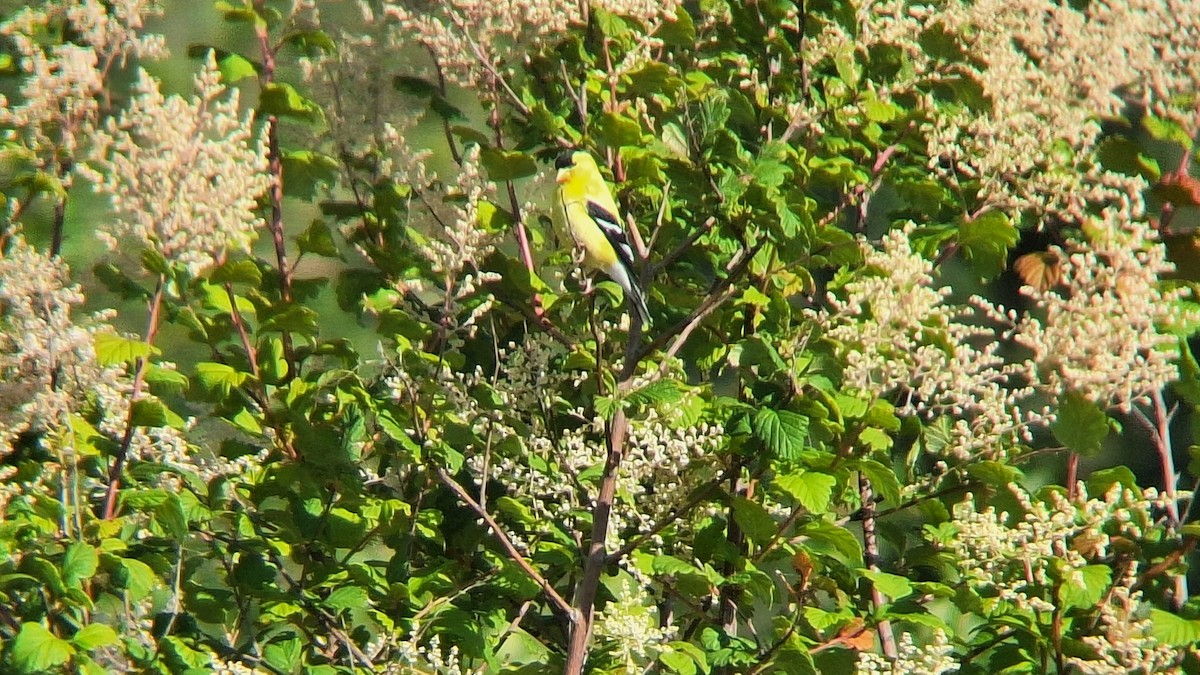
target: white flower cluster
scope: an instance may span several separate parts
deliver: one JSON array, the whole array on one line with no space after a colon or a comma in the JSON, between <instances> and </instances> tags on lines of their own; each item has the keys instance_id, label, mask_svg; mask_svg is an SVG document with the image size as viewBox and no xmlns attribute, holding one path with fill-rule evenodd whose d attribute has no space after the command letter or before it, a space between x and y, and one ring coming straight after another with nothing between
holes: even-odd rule
<instances>
[{"instance_id":1,"label":"white flower cluster","mask_svg":"<svg viewBox=\"0 0 1200 675\"><path fill-rule=\"evenodd\" d=\"M1179 301L1189 295L1186 288L1162 290L1158 277L1175 269L1167 259L1166 250L1148 224L1129 221L1111 209L1085 229L1091 240L1059 253L1063 284L1043 290L1026 285L1021 292L1034 300L1044 316L1024 316L1015 332L1015 341L1033 350L1030 377L1039 378L1054 395L1076 391L1103 408L1113 407L1125 411L1177 378L1178 339L1167 331L1200 322L1200 311Z\"/></svg>"},{"instance_id":2,"label":"white flower cluster","mask_svg":"<svg viewBox=\"0 0 1200 675\"><path fill-rule=\"evenodd\" d=\"M414 635L396 644L396 654L389 662L383 672L387 675L464 675L473 672L462 665L458 645L452 645L447 651L442 649L440 636L436 634L429 638L427 644L421 644L414 630Z\"/></svg>"},{"instance_id":3,"label":"white flower cluster","mask_svg":"<svg viewBox=\"0 0 1200 675\"><path fill-rule=\"evenodd\" d=\"M447 80L470 87L494 77L510 60L518 59L540 43L557 39L571 26L581 24L584 18L583 3L578 0L450 0L442 4L439 13L410 10L393 1L385 2L385 14L396 21L398 30L406 41L414 38L428 50ZM593 7L650 24L663 20L673 21L682 2L677 0L592 0L589 4Z\"/></svg>"},{"instance_id":4,"label":"white flower cluster","mask_svg":"<svg viewBox=\"0 0 1200 675\"><path fill-rule=\"evenodd\" d=\"M596 642L607 648L609 656L617 662L617 669L609 672L622 672L633 675L645 672L648 666L653 665L659 654L670 649L667 644L678 630L673 626L661 626L657 609L642 588L628 579L623 579L615 598L607 603L597 614L593 629Z\"/></svg>"},{"instance_id":5,"label":"white flower cluster","mask_svg":"<svg viewBox=\"0 0 1200 675\"><path fill-rule=\"evenodd\" d=\"M68 269L59 259L51 259L27 245L22 237L16 236L0 260L0 456L11 452L13 442L21 432L65 425L69 417L103 377L96 363L93 331L99 327L73 319L71 311L85 301L79 286L70 284Z\"/></svg>"},{"instance_id":6,"label":"white flower cluster","mask_svg":"<svg viewBox=\"0 0 1200 675\"><path fill-rule=\"evenodd\" d=\"M1142 592L1133 590L1137 582L1136 566L1130 566L1129 572L1119 580L1100 608L1099 625L1095 635L1085 636L1080 641L1096 653L1097 658L1068 657L1067 662L1082 675L1175 675L1183 672L1180 664L1182 651L1160 642L1153 636L1152 623L1147 616L1148 603L1142 603Z\"/></svg>"},{"instance_id":7,"label":"white flower cluster","mask_svg":"<svg viewBox=\"0 0 1200 675\"><path fill-rule=\"evenodd\" d=\"M349 28L342 21L322 28L334 35L341 49L300 58L299 62L313 99L320 102L327 122L327 134L341 157L365 158L370 161L342 162L350 180L372 185L384 177L390 177L398 184L422 191L432 184L436 176L425 166L432 152L412 149L407 142L406 133L420 119L424 105L414 109L411 101L393 81L396 72L404 70L411 60L410 42L399 43L383 19L363 3L359 22Z\"/></svg>"},{"instance_id":8,"label":"white flower cluster","mask_svg":"<svg viewBox=\"0 0 1200 675\"><path fill-rule=\"evenodd\" d=\"M19 64L25 75L19 89L19 101L13 103L0 94L0 126L18 129L26 145L44 162L65 162L73 155L80 141L87 138L94 129L99 110L98 97L111 64L132 55L148 58L158 58L166 55L164 38L157 35L138 35L145 17L162 13L158 3L150 0L120 0L104 3L99 0L74 0L63 2L44 2L37 8L23 7L0 25L0 33L11 41L19 57ZM78 42L45 47L38 39L59 16L65 17ZM64 181L70 181L70 173L62 175Z\"/></svg>"},{"instance_id":9,"label":"white flower cluster","mask_svg":"<svg viewBox=\"0 0 1200 675\"><path fill-rule=\"evenodd\" d=\"M934 4L917 4L902 0L862 0L857 6L858 31L854 34L830 20L811 43L810 62L870 51L883 44L903 50L908 64L899 76L851 105L851 113L868 118L858 107L878 97L888 101L898 95L917 96L929 118L923 126L931 168L949 186L977 180L981 203L1013 213L1028 210L1078 220L1088 203L1103 203L1140 191L1140 180L1096 170L1077 160L1092 150L1100 132L1097 116L1118 116L1132 98L1164 115L1191 121L1191 112L1176 99L1200 87L1200 5L1197 0L1136 0L1132 2L1092 2L1079 6L1046 0L956 0ZM981 100L970 109L945 105L934 98L935 87L974 81L980 89ZM922 38L931 33L944 34L952 47L932 55Z\"/></svg>"},{"instance_id":10,"label":"white flower cluster","mask_svg":"<svg viewBox=\"0 0 1200 675\"><path fill-rule=\"evenodd\" d=\"M845 384L878 397L899 394L904 398L898 412L929 417L948 416L954 420L949 446L942 452L960 459L1001 456L1011 442L1029 433L1029 426L1046 420L1047 411L1021 411L1020 402L1032 392L1029 386L1009 386L1011 378L1022 371L1022 365L1005 365L994 331L972 323L975 313L992 322L1005 322L1011 319L983 298L972 298L972 308L949 303L950 287L933 288L932 263L911 250L909 236L912 227L888 233L878 251L864 242L865 268L870 272L844 285L844 299L830 293L828 309L816 314L828 338L836 342L846 365L844 371Z\"/></svg>"},{"instance_id":11,"label":"white flower cluster","mask_svg":"<svg viewBox=\"0 0 1200 675\"><path fill-rule=\"evenodd\" d=\"M983 600L994 611L1004 611L1003 603L1009 603L1021 610L1054 611L1055 603L1051 573L1056 572L1062 577L1109 555L1113 536L1118 535L1138 541L1152 525L1151 509L1165 505L1153 487L1139 494L1117 483L1099 498L1089 498L1085 485L1080 483L1074 501L1057 491L1052 493L1048 502L1033 500L1025 490L1014 483L1009 486L1024 512L1015 518L990 506L981 511L971 495L953 507L953 536L950 546L965 582L977 590L994 592L996 597Z\"/></svg>"},{"instance_id":12,"label":"white flower cluster","mask_svg":"<svg viewBox=\"0 0 1200 675\"><path fill-rule=\"evenodd\" d=\"M417 248L432 264L433 272L445 275L448 285L466 268L476 268L498 243L503 233L485 230L480 223L482 205L495 195L495 184L485 178L480 158L480 145L471 145L464 152L459 172L455 175L455 186L448 190L441 205L429 205L434 211L434 218L441 226L443 239L435 236ZM458 290L460 298L475 291L473 287Z\"/></svg>"},{"instance_id":13,"label":"white flower cluster","mask_svg":"<svg viewBox=\"0 0 1200 675\"><path fill-rule=\"evenodd\" d=\"M240 115L237 89L226 94L214 56L211 52L196 80L197 95L191 101L161 94L158 82L145 71L139 71L134 96L126 109L95 135L91 167L85 172L99 191L110 197L117 219L102 226L97 235L113 250L128 249L131 242L158 251L170 262L179 262L195 275L224 260L228 252L248 252L262 221L256 214L257 201L270 185L265 134L255 131L251 114Z\"/></svg>"},{"instance_id":14,"label":"white flower cluster","mask_svg":"<svg viewBox=\"0 0 1200 675\"><path fill-rule=\"evenodd\" d=\"M209 667L211 672L215 675L265 675L268 671L261 670L247 665L239 661L229 661L215 657Z\"/></svg>"},{"instance_id":15,"label":"white flower cluster","mask_svg":"<svg viewBox=\"0 0 1200 675\"><path fill-rule=\"evenodd\" d=\"M917 646L911 633L905 632L899 636L897 654L895 661L871 652L860 652L856 666L856 675L938 675L957 671L959 667L951 655L953 650L944 631L935 628L928 644Z\"/></svg>"}]
</instances>

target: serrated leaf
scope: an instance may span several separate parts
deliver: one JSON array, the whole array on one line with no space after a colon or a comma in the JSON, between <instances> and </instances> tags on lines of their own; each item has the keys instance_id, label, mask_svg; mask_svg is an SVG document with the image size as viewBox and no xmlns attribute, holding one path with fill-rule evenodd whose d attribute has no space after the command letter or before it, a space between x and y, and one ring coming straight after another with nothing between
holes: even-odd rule
<instances>
[{"instance_id":1,"label":"serrated leaf","mask_svg":"<svg viewBox=\"0 0 1200 675\"><path fill-rule=\"evenodd\" d=\"M152 346L141 340L126 338L111 332L103 332L94 335L94 344L97 362L102 366L108 366L133 363L138 359L145 359L155 352Z\"/></svg>"},{"instance_id":2,"label":"serrated leaf","mask_svg":"<svg viewBox=\"0 0 1200 675\"><path fill-rule=\"evenodd\" d=\"M820 514L828 510L836 480L834 476L827 474L808 471L800 471L795 473L779 476L775 479L776 484L786 492L810 513Z\"/></svg>"},{"instance_id":3,"label":"serrated leaf","mask_svg":"<svg viewBox=\"0 0 1200 675\"><path fill-rule=\"evenodd\" d=\"M259 328L259 332L293 332L305 334L315 334L318 326L319 315L313 310L307 307L299 305L292 305L264 319Z\"/></svg>"},{"instance_id":4,"label":"serrated leaf","mask_svg":"<svg viewBox=\"0 0 1200 675\"><path fill-rule=\"evenodd\" d=\"M1054 436L1070 450L1084 456L1093 456L1099 453L1103 442L1107 438L1109 431L1109 417L1095 404L1079 393L1071 393L1060 399L1055 421L1050 426Z\"/></svg>"},{"instance_id":5,"label":"serrated leaf","mask_svg":"<svg viewBox=\"0 0 1200 675\"><path fill-rule=\"evenodd\" d=\"M484 148L480 153L480 158L491 180L495 182L509 181L535 175L537 171L537 164L531 156L524 152L503 150L492 148Z\"/></svg>"},{"instance_id":6,"label":"serrated leaf","mask_svg":"<svg viewBox=\"0 0 1200 675\"><path fill-rule=\"evenodd\" d=\"M739 496L734 498L733 505L733 515L735 521L750 541L759 544L764 544L773 537L777 529L777 525L774 520L764 507L756 502Z\"/></svg>"},{"instance_id":7,"label":"serrated leaf","mask_svg":"<svg viewBox=\"0 0 1200 675\"><path fill-rule=\"evenodd\" d=\"M209 362L200 362L195 365L196 378L204 389L218 392L227 397L232 390L242 385L249 377L248 373L240 372L225 364Z\"/></svg>"},{"instance_id":8,"label":"serrated leaf","mask_svg":"<svg viewBox=\"0 0 1200 675\"><path fill-rule=\"evenodd\" d=\"M1080 568L1070 568L1064 573L1057 591L1057 595L1061 606L1065 609L1077 607L1090 608L1096 605L1104 595L1111 582L1111 569L1106 565L1090 565Z\"/></svg>"},{"instance_id":9,"label":"serrated leaf","mask_svg":"<svg viewBox=\"0 0 1200 675\"><path fill-rule=\"evenodd\" d=\"M648 384L630 393L626 398L630 402L636 405L656 406L661 404L676 403L684 397L677 382L673 380L659 380Z\"/></svg>"},{"instance_id":10,"label":"serrated leaf","mask_svg":"<svg viewBox=\"0 0 1200 675\"><path fill-rule=\"evenodd\" d=\"M261 90L258 109L261 115L273 115L298 120L314 126L324 123L324 113L320 105L308 99L302 95L290 84L279 82L274 82L264 86Z\"/></svg>"},{"instance_id":11,"label":"serrated leaf","mask_svg":"<svg viewBox=\"0 0 1200 675\"><path fill-rule=\"evenodd\" d=\"M81 587L83 581L94 576L98 568L99 557L94 548L82 542L75 542L67 549L61 564L61 572L64 583L73 587Z\"/></svg>"},{"instance_id":12,"label":"serrated leaf","mask_svg":"<svg viewBox=\"0 0 1200 675\"><path fill-rule=\"evenodd\" d=\"M356 609L368 606L368 597L366 589L356 586L343 586L333 591L326 599L323 604L336 612L349 609Z\"/></svg>"},{"instance_id":13,"label":"serrated leaf","mask_svg":"<svg viewBox=\"0 0 1200 675\"><path fill-rule=\"evenodd\" d=\"M49 672L70 660L75 651L68 642L57 637L40 624L30 622L23 624L8 649L8 659L18 673L39 674Z\"/></svg>"},{"instance_id":14,"label":"serrated leaf","mask_svg":"<svg viewBox=\"0 0 1200 675\"><path fill-rule=\"evenodd\" d=\"M320 187L330 187L337 184L340 168L338 162L333 158L320 153L308 150L292 150L283 153L281 160L283 187L285 195L307 200L316 199Z\"/></svg>"},{"instance_id":15,"label":"serrated leaf","mask_svg":"<svg viewBox=\"0 0 1200 675\"><path fill-rule=\"evenodd\" d=\"M1008 252L1019 240L1019 232L1004 213L999 211L989 211L972 220L960 223L957 229L957 240L965 258L971 262L983 278L991 278L1003 272L1007 265Z\"/></svg>"},{"instance_id":16,"label":"serrated leaf","mask_svg":"<svg viewBox=\"0 0 1200 675\"><path fill-rule=\"evenodd\" d=\"M623 146L635 146L640 144L642 139L641 126L635 121L625 116L614 113L604 113L601 117L596 128L597 137L607 146L615 148Z\"/></svg>"},{"instance_id":17,"label":"serrated leaf","mask_svg":"<svg viewBox=\"0 0 1200 675\"><path fill-rule=\"evenodd\" d=\"M914 591L911 583L906 577L879 571L865 570L862 575L871 581L875 589L894 600L906 597Z\"/></svg>"},{"instance_id":18,"label":"serrated leaf","mask_svg":"<svg viewBox=\"0 0 1200 675\"><path fill-rule=\"evenodd\" d=\"M1159 641L1168 645L1179 648L1187 647L1200 642L1200 620L1187 619L1165 610L1155 608L1150 610L1149 617L1151 624L1150 634Z\"/></svg>"},{"instance_id":19,"label":"serrated leaf","mask_svg":"<svg viewBox=\"0 0 1200 675\"><path fill-rule=\"evenodd\" d=\"M776 457L785 461L795 459L804 446L808 431L808 418L790 411L762 408L754 415L753 428L755 434Z\"/></svg>"},{"instance_id":20,"label":"serrated leaf","mask_svg":"<svg viewBox=\"0 0 1200 675\"><path fill-rule=\"evenodd\" d=\"M94 624L85 625L71 638L71 642L85 651L89 651L118 644L120 640L115 630L106 624Z\"/></svg>"},{"instance_id":21,"label":"serrated leaf","mask_svg":"<svg viewBox=\"0 0 1200 675\"><path fill-rule=\"evenodd\" d=\"M324 257L336 259L344 259L337 247L330 227L323 220L314 219L306 230L296 238L299 249L304 253L311 253Z\"/></svg>"}]
</instances>

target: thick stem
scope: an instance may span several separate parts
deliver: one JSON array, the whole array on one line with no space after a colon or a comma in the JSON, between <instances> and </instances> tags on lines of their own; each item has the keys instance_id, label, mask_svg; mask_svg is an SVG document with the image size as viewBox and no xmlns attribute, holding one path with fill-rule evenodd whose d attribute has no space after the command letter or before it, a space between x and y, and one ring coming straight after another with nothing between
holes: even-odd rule
<instances>
[{"instance_id":1,"label":"thick stem","mask_svg":"<svg viewBox=\"0 0 1200 675\"><path fill-rule=\"evenodd\" d=\"M860 474L860 494L864 514L863 523L864 553L865 562L872 571L879 572L878 560L879 556L875 526L876 522L873 492L869 480ZM894 661L898 654L895 637L889 620L881 620L877 626L878 635L884 655ZM872 602L876 608L882 607L885 602L883 594L871 583Z\"/></svg>"},{"instance_id":2,"label":"thick stem","mask_svg":"<svg viewBox=\"0 0 1200 675\"><path fill-rule=\"evenodd\" d=\"M594 616L594 605L601 574L607 559L605 544L615 492L618 472L623 456L628 427L628 422L623 410L618 408L609 426L609 450L593 515L593 523L591 539L585 562L583 576L576 590L574 605L576 611L571 629L564 675L581 675L586 660Z\"/></svg>"}]
</instances>

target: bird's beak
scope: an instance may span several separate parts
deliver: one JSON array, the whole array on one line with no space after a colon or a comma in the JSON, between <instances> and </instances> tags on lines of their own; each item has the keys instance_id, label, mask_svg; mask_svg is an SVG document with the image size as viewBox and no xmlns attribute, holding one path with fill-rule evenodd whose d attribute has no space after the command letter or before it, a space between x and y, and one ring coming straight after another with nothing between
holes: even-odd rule
<instances>
[{"instance_id":1,"label":"bird's beak","mask_svg":"<svg viewBox=\"0 0 1200 675\"><path fill-rule=\"evenodd\" d=\"M564 170L558 170L556 177L556 181L559 185L565 183L569 179L569 175L568 171Z\"/></svg>"}]
</instances>

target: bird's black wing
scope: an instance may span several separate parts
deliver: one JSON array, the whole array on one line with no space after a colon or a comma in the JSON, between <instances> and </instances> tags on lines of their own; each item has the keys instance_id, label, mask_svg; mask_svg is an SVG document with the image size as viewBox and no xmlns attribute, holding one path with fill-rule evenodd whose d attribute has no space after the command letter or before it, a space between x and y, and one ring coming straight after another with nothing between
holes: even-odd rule
<instances>
[{"instance_id":1,"label":"bird's black wing","mask_svg":"<svg viewBox=\"0 0 1200 675\"><path fill-rule=\"evenodd\" d=\"M625 231L614 214L592 200L587 200L587 213L597 224L615 250L618 256L627 269L634 270L634 256Z\"/></svg>"}]
</instances>

